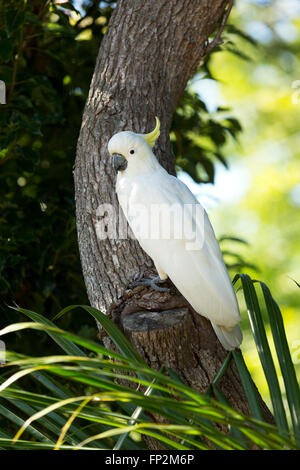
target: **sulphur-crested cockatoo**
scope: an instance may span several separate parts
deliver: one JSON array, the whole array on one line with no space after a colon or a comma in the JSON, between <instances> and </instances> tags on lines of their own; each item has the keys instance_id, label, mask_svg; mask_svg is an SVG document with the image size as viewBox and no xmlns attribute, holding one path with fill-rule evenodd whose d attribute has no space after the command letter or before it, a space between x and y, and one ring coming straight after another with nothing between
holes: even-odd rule
<instances>
[{"instance_id":1,"label":"sulphur-crested cockatoo","mask_svg":"<svg viewBox=\"0 0 300 470\"><path fill-rule=\"evenodd\" d=\"M236 296L211 224L204 209L185 184L177 178L169 174L159 163L151 149L160 133L160 123L156 117L156 127L150 134L137 134L130 131L124 131L113 135L108 144L108 149L113 158L113 165L118 173L116 187L117 196L126 218L135 236L146 253L152 258L159 275L160 282L169 278L194 309L198 313L210 320L217 336L225 349L232 350L239 346L242 340L242 334L238 325L240 315ZM153 280L149 283L155 288Z\"/></svg>"}]
</instances>

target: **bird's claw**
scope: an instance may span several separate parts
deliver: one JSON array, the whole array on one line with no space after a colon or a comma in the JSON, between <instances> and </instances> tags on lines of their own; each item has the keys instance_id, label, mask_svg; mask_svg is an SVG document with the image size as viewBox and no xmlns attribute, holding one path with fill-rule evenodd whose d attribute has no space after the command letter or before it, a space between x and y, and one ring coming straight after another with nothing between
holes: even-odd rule
<instances>
[{"instance_id":1,"label":"bird's claw","mask_svg":"<svg viewBox=\"0 0 300 470\"><path fill-rule=\"evenodd\" d=\"M130 289L131 288L138 286L148 286L155 290L159 292L168 292L171 290L168 288L166 288L160 287L156 284L158 283L162 283L166 281L160 279L159 276L152 279L144 278L143 278L139 280L131 282L129 285Z\"/></svg>"}]
</instances>

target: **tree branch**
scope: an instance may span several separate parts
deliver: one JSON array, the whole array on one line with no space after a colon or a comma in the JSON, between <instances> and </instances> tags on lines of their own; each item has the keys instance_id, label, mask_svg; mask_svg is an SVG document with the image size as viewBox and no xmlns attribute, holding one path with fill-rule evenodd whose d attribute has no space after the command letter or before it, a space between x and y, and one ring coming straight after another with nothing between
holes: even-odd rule
<instances>
[{"instance_id":1,"label":"tree branch","mask_svg":"<svg viewBox=\"0 0 300 470\"><path fill-rule=\"evenodd\" d=\"M206 55L208 53L218 45L224 44L223 43L222 39L221 41L221 36L225 27L228 18L233 6L234 0L229 0L229 3L225 11L219 28L213 40L207 44L205 52Z\"/></svg>"}]
</instances>

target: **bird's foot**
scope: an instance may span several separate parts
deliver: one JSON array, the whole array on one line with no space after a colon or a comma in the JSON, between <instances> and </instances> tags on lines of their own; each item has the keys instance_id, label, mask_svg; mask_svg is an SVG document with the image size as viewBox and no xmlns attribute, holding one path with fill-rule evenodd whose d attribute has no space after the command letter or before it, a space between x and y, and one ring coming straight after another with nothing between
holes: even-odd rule
<instances>
[{"instance_id":1,"label":"bird's foot","mask_svg":"<svg viewBox=\"0 0 300 470\"><path fill-rule=\"evenodd\" d=\"M157 284L161 284L161 283L165 282L165 280L161 280L159 276L156 277L152 279L144 278L143 278L139 280L131 282L129 285L130 289L131 288L138 286L148 286L155 290L159 292L168 292L171 290L168 288L159 287Z\"/></svg>"}]
</instances>

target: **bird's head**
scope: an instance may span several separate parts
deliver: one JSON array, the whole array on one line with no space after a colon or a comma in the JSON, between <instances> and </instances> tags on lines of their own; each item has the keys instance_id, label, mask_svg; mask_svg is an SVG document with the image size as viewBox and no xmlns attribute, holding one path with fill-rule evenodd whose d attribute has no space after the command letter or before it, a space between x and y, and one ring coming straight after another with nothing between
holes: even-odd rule
<instances>
[{"instance_id":1,"label":"bird's head","mask_svg":"<svg viewBox=\"0 0 300 470\"><path fill-rule=\"evenodd\" d=\"M156 116L156 125L154 130L148 134L137 134L130 131L123 131L112 136L108 144L108 150L113 159L113 165L116 171L124 172L132 174L137 174L153 165L155 163L156 159L151 149L154 145L156 140L159 136L160 132L160 121Z\"/></svg>"}]
</instances>

